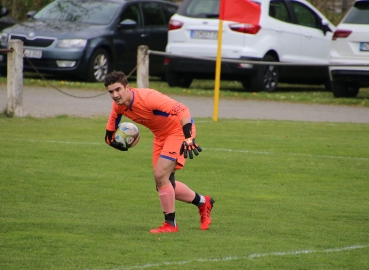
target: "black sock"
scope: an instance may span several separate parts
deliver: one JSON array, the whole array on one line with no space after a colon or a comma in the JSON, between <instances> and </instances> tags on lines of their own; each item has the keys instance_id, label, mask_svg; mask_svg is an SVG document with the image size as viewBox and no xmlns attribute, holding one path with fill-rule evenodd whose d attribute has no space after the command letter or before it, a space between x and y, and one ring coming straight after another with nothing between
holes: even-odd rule
<instances>
[{"instance_id":1,"label":"black sock","mask_svg":"<svg viewBox=\"0 0 369 270\"><path fill-rule=\"evenodd\" d=\"M174 227L176 227L175 214L175 212L166 214L164 213L165 218L165 222L166 222L173 226Z\"/></svg>"},{"instance_id":2,"label":"black sock","mask_svg":"<svg viewBox=\"0 0 369 270\"><path fill-rule=\"evenodd\" d=\"M199 194L195 193L195 197L191 203L197 206L199 206L201 197L200 196Z\"/></svg>"}]
</instances>

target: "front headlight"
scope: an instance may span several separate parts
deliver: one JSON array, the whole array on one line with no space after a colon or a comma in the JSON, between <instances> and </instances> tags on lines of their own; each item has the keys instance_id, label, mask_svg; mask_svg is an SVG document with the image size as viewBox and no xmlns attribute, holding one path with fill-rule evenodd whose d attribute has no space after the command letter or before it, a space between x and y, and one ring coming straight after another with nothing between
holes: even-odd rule
<instances>
[{"instance_id":1,"label":"front headlight","mask_svg":"<svg viewBox=\"0 0 369 270\"><path fill-rule=\"evenodd\" d=\"M8 37L10 36L6 33L2 32L0 35L0 42L3 43L7 43L8 41Z\"/></svg>"},{"instance_id":2,"label":"front headlight","mask_svg":"<svg viewBox=\"0 0 369 270\"><path fill-rule=\"evenodd\" d=\"M65 40L60 40L57 45L57 47L62 48L84 48L86 46L87 42L87 40L83 39L63 39Z\"/></svg>"}]
</instances>

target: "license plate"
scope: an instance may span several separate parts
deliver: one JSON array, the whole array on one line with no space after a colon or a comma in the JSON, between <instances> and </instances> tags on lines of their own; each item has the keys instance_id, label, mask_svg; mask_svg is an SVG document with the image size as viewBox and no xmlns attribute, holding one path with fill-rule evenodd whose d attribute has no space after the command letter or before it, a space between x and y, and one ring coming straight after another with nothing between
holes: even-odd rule
<instances>
[{"instance_id":1,"label":"license plate","mask_svg":"<svg viewBox=\"0 0 369 270\"><path fill-rule=\"evenodd\" d=\"M191 38L198 39L217 39L218 33L219 32L214 31L196 30L192 30L191 33Z\"/></svg>"},{"instance_id":2,"label":"license plate","mask_svg":"<svg viewBox=\"0 0 369 270\"><path fill-rule=\"evenodd\" d=\"M24 57L33 58L35 58L40 59L42 56L42 51L38 50L33 50L25 49L24 52Z\"/></svg>"},{"instance_id":3,"label":"license plate","mask_svg":"<svg viewBox=\"0 0 369 270\"><path fill-rule=\"evenodd\" d=\"M360 51L369 51L369 42L363 42L361 43L360 44Z\"/></svg>"}]
</instances>

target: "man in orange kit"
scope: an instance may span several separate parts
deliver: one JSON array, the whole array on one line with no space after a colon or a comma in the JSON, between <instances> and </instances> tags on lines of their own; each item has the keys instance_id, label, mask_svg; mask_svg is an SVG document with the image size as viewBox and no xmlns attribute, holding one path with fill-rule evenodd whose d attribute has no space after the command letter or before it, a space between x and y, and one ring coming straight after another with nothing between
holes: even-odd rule
<instances>
[{"instance_id":1,"label":"man in orange kit","mask_svg":"<svg viewBox=\"0 0 369 270\"><path fill-rule=\"evenodd\" d=\"M175 171L183 168L187 157L193 158L193 154L196 156L202 151L199 145L195 143L196 130L193 118L191 117L189 109L184 105L157 91L152 89L140 88L131 88L124 73L119 71L114 71L106 76L104 84L113 100L111 112L106 127L106 133L105 140L107 144L122 151L128 151L122 144L114 141L114 134L120 122L122 116L126 116L133 121L150 129L154 136L152 155L152 163L154 171L154 176L165 221L162 226L149 231L154 234L177 232L178 228L175 217L175 200L181 201L193 204L198 207L200 218L200 226L201 230L207 230L212 221L210 215L214 201L210 196L204 196L195 192L181 182L175 180Z\"/></svg>"}]
</instances>

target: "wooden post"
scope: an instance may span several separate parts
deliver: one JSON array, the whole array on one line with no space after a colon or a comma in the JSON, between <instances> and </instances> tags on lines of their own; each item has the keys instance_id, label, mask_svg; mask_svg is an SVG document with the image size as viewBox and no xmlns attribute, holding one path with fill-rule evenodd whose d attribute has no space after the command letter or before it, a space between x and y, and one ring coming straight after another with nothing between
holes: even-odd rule
<instances>
[{"instance_id":1,"label":"wooden post","mask_svg":"<svg viewBox=\"0 0 369 270\"><path fill-rule=\"evenodd\" d=\"M148 88L149 86L149 66L148 47L146 46L142 45L138 47L137 60L137 88Z\"/></svg>"},{"instance_id":2,"label":"wooden post","mask_svg":"<svg viewBox=\"0 0 369 270\"><path fill-rule=\"evenodd\" d=\"M9 53L7 59L7 96L8 100L7 115L10 117L22 117L23 95L23 42L19 40L10 40L8 45L8 49L13 49L13 52Z\"/></svg>"}]
</instances>

